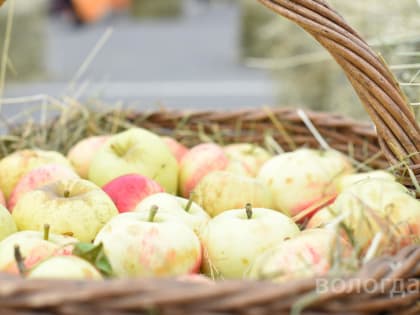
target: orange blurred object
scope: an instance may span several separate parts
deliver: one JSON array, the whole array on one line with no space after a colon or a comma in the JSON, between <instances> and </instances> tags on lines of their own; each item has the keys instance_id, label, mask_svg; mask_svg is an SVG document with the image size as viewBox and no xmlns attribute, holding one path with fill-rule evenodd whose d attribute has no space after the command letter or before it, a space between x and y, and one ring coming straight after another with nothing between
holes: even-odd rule
<instances>
[{"instance_id":1,"label":"orange blurred object","mask_svg":"<svg viewBox=\"0 0 420 315\"><path fill-rule=\"evenodd\" d=\"M105 16L112 11L127 8L130 4L130 0L77 0L72 0L75 11L77 15L81 21L87 23L91 23L99 20Z\"/></svg>"}]
</instances>

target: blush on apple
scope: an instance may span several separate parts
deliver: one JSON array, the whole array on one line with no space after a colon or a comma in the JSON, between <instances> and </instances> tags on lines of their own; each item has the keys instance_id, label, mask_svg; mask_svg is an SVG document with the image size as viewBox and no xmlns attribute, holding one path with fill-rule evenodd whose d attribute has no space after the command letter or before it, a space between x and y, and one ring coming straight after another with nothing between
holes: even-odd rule
<instances>
[{"instance_id":1,"label":"blush on apple","mask_svg":"<svg viewBox=\"0 0 420 315\"><path fill-rule=\"evenodd\" d=\"M188 152L188 148L176 140L170 137L162 137L162 140L165 142L169 149L175 157L178 162L179 163L187 152Z\"/></svg>"},{"instance_id":2,"label":"blush on apple","mask_svg":"<svg viewBox=\"0 0 420 315\"><path fill-rule=\"evenodd\" d=\"M21 178L17 184L12 192L8 201L8 209L12 212L15 205L18 200L26 193L44 185L60 180L71 179L75 179L80 177L70 168L62 165L56 164L47 164L34 169Z\"/></svg>"},{"instance_id":3,"label":"blush on apple","mask_svg":"<svg viewBox=\"0 0 420 315\"><path fill-rule=\"evenodd\" d=\"M120 213L133 211L142 200L151 195L163 192L163 188L156 182L148 177L136 174L128 174L115 178L104 186L103 189L113 201Z\"/></svg>"}]
</instances>

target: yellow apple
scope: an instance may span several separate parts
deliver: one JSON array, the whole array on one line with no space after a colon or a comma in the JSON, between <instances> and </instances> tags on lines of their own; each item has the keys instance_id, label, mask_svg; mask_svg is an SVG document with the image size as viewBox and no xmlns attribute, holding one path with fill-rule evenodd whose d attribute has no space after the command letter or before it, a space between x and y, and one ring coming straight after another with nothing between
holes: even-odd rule
<instances>
[{"instance_id":1,"label":"yellow apple","mask_svg":"<svg viewBox=\"0 0 420 315\"><path fill-rule=\"evenodd\" d=\"M27 193L20 198L17 203L12 214L19 230L33 230L38 231L42 230L45 224L50 224L52 233L73 236L82 242L92 242L101 228L113 217L118 214L118 210L108 195L102 190L94 184L86 180L80 179L69 179L55 182L51 184L40 187Z\"/></svg>"},{"instance_id":2,"label":"yellow apple","mask_svg":"<svg viewBox=\"0 0 420 315\"><path fill-rule=\"evenodd\" d=\"M226 211L215 217L208 223L202 234L202 242L204 251L203 260L203 269L206 274L215 278L236 279L241 279L256 258L267 250L277 245L286 239L294 236L299 233L299 228L290 218L281 213L274 210L261 208L250 208L249 204L246 208Z\"/></svg>"},{"instance_id":3,"label":"yellow apple","mask_svg":"<svg viewBox=\"0 0 420 315\"><path fill-rule=\"evenodd\" d=\"M202 179L196 187L192 196L193 200L205 209L208 214L213 217L227 210L242 208L245 204L250 203L255 207L268 208L272 208L272 196L269 188L260 181L251 177L239 175L225 171L218 171L210 173Z\"/></svg>"}]
</instances>

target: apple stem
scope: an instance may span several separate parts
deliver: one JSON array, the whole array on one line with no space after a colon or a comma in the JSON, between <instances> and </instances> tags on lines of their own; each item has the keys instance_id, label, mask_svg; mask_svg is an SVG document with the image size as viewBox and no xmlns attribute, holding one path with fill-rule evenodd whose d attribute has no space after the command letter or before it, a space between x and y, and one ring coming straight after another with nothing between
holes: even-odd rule
<instances>
[{"instance_id":1,"label":"apple stem","mask_svg":"<svg viewBox=\"0 0 420 315\"><path fill-rule=\"evenodd\" d=\"M65 190L64 193L64 197L67 198L70 196L70 191L69 190Z\"/></svg>"},{"instance_id":2,"label":"apple stem","mask_svg":"<svg viewBox=\"0 0 420 315\"><path fill-rule=\"evenodd\" d=\"M122 151L121 147L114 143L112 144L110 145L112 146L110 146L113 151L119 156L122 156L123 155L123 151Z\"/></svg>"},{"instance_id":3,"label":"apple stem","mask_svg":"<svg viewBox=\"0 0 420 315\"><path fill-rule=\"evenodd\" d=\"M18 268L19 273L23 278L26 274L26 269L22 255L20 250L20 246L16 244L14 247L14 255L16 263Z\"/></svg>"},{"instance_id":4,"label":"apple stem","mask_svg":"<svg viewBox=\"0 0 420 315\"><path fill-rule=\"evenodd\" d=\"M50 226L49 224L45 224L44 227L44 232L43 239L46 241L50 240L49 239L50 230Z\"/></svg>"},{"instance_id":5,"label":"apple stem","mask_svg":"<svg viewBox=\"0 0 420 315\"><path fill-rule=\"evenodd\" d=\"M159 206L153 205L150 210L148 221L151 222L153 222L157 213L159 208L157 207Z\"/></svg>"},{"instance_id":6,"label":"apple stem","mask_svg":"<svg viewBox=\"0 0 420 315\"><path fill-rule=\"evenodd\" d=\"M189 198L188 202L185 208L185 211L188 212L190 211L193 201L193 198L195 194L194 192L191 192Z\"/></svg>"},{"instance_id":7,"label":"apple stem","mask_svg":"<svg viewBox=\"0 0 420 315\"><path fill-rule=\"evenodd\" d=\"M246 214L248 219L251 219L253 215L252 207L250 203L247 203L245 208L246 210Z\"/></svg>"}]
</instances>

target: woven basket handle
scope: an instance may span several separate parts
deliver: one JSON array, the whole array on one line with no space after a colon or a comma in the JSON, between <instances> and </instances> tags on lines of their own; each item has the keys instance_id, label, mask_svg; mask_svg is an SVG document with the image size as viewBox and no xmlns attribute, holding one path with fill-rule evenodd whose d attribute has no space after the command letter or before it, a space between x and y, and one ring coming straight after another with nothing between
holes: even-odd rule
<instances>
[{"instance_id":1,"label":"woven basket handle","mask_svg":"<svg viewBox=\"0 0 420 315\"><path fill-rule=\"evenodd\" d=\"M416 121L414 113L408 101L387 65L382 60L344 19L323 0L258 0L272 10L294 22L303 28L327 49L344 71L365 107L376 127L379 141L382 149L388 160L394 165L399 164L403 161L410 167L420 183L420 127Z\"/></svg>"}]
</instances>

